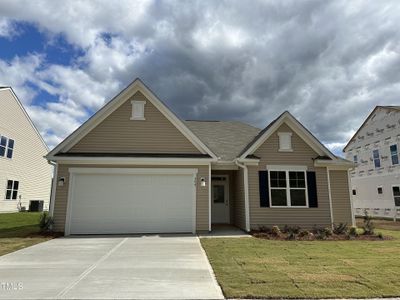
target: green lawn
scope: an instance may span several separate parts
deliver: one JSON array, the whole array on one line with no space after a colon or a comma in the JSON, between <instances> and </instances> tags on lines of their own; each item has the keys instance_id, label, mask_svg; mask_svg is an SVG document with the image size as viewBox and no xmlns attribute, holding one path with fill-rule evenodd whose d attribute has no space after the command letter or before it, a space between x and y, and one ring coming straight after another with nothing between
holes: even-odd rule
<instances>
[{"instance_id":1,"label":"green lawn","mask_svg":"<svg viewBox=\"0 0 400 300\"><path fill-rule=\"evenodd\" d=\"M347 298L400 296L400 231L379 230L382 234L392 236L394 240L376 241L276 241L251 238L207 238L200 240L203 246L226 297L233 298Z\"/></svg>"},{"instance_id":2,"label":"green lawn","mask_svg":"<svg viewBox=\"0 0 400 300\"><path fill-rule=\"evenodd\" d=\"M39 221L40 213L31 213L26 212L22 213L10 213L0 214L0 256L47 240L51 239L51 236L44 236L40 234Z\"/></svg>"}]
</instances>

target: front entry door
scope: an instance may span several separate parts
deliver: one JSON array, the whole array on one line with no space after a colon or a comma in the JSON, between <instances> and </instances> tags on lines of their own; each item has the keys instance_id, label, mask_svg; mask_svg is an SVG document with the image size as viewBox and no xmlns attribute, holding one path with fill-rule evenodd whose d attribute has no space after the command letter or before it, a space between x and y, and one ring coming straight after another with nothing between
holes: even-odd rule
<instances>
[{"instance_id":1,"label":"front entry door","mask_svg":"<svg viewBox=\"0 0 400 300\"><path fill-rule=\"evenodd\" d=\"M229 193L228 176L213 176L212 179L212 219L212 223L217 223L224 224L230 223L229 216Z\"/></svg>"}]
</instances>

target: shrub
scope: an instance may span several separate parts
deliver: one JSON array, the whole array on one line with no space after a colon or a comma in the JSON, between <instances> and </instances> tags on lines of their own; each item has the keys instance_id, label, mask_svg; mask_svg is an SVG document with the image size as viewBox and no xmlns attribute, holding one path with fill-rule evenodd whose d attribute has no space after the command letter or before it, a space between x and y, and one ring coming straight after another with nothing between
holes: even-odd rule
<instances>
[{"instance_id":1,"label":"shrub","mask_svg":"<svg viewBox=\"0 0 400 300\"><path fill-rule=\"evenodd\" d=\"M310 232L307 230L301 230L298 235L300 238L308 237L310 236Z\"/></svg>"},{"instance_id":2,"label":"shrub","mask_svg":"<svg viewBox=\"0 0 400 300\"><path fill-rule=\"evenodd\" d=\"M373 235L375 227L371 217L365 209L363 220L363 227L364 233L362 234L369 235Z\"/></svg>"},{"instance_id":3,"label":"shrub","mask_svg":"<svg viewBox=\"0 0 400 300\"><path fill-rule=\"evenodd\" d=\"M352 228L351 226L348 233L350 237L354 237L358 236L357 228L356 226L352 226Z\"/></svg>"},{"instance_id":4,"label":"shrub","mask_svg":"<svg viewBox=\"0 0 400 300\"><path fill-rule=\"evenodd\" d=\"M329 237L333 235L332 229L328 227L327 227L323 229L325 233L326 236Z\"/></svg>"},{"instance_id":5,"label":"shrub","mask_svg":"<svg viewBox=\"0 0 400 300\"><path fill-rule=\"evenodd\" d=\"M333 233L338 235L345 234L347 230L347 223L339 223L338 225L334 224L333 225Z\"/></svg>"},{"instance_id":6,"label":"shrub","mask_svg":"<svg viewBox=\"0 0 400 300\"><path fill-rule=\"evenodd\" d=\"M45 211L40 215L39 223L40 229L43 231L52 231L52 227L54 223L53 219L50 215L49 212Z\"/></svg>"},{"instance_id":7,"label":"shrub","mask_svg":"<svg viewBox=\"0 0 400 300\"><path fill-rule=\"evenodd\" d=\"M314 227L314 231L316 239L323 240L324 240L329 237L333 234L331 229L327 227L327 228Z\"/></svg>"},{"instance_id":8,"label":"shrub","mask_svg":"<svg viewBox=\"0 0 400 300\"><path fill-rule=\"evenodd\" d=\"M271 234L275 236L277 236L277 237L282 235L282 233L278 226L273 226L271 230Z\"/></svg>"},{"instance_id":9,"label":"shrub","mask_svg":"<svg viewBox=\"0 0 400 300\"><path fill-rule=\"evenodd\" d=\"M271 228L261 225L260 227L259 225L259 231L265 233L271 233Z\"/></svg>"},{"instance_id":10,"label":"shrub","mask_svg":"<svg viewBox=\"0 0 400 300\"><path fill-rule=\"evenodd\" d=\"M383 234L382 233L378 233L378 237L381 239L383 239Z\"/></svg>"}]
</instances>

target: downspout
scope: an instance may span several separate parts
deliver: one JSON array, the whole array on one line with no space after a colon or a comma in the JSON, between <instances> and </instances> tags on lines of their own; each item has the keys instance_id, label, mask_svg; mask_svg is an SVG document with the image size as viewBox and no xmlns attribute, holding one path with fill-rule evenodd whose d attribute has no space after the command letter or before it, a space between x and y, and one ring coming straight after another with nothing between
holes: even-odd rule
<instances>
[{"instance_id":1,"label":"downspout","mask_svg":"<svg viewBox=\"0 0 400 300\"><path fill-rule=\"evenodd\" d=\"M51 164L54 166L54 170L52 184L50 200L50 205L49 212L51 217L53 217L54 211L55 199L57 182L58 170L58 164L54 162L49 161L49 164Z\"/></svg>"},{"instance_id":2,"label":"downspout","mask_svg":"<svg viewBox=\"0 0 400 300\"><path fill-rule=\"evenodd\" d=\"M330 215L331 225L332 229L333 227L334 222L333 213L332 196L331 189L330 172L329 167L326 167L327 171L328 190L329 201L330 211Z\"/></svg>"},{"instance_id":3,"label":"downspout","mask_svg":"<svg viewBox=\"0 0 400 300\"><path fill-rule=\"evenodd\" d=\"M211 213L212 206L211 197L211 187L212 189L211 183L212 185L211 179L212 181L211 174L211 163L209 163L208 181L208 193L209 211L208 222L209 224L208 229L210 233L212 229L211 220L212 222L211 217L212 216Z\"/></svg>"},{"instance_id":4,"label":"downspout","mask_svg":"<svg viewBox=\"0 0 400 300\"><path fill-rule=\"evenodd\" d=\"M248 233L250 230L250 222L249 203L249 199L248 180L248 169L246 165L244 164L239 163L238 160L234 160L236 165L244 170L244 182L245 210L245 228Z\"/></svg>"},{"instance_id":5,"label":"downspout","mask_svg":"<svg viewBox=\"0 0 400 300\"><path fill-rule=\"evenodd\" d=\"M348 183L349 195L350 202L351 208L351 214L352 222L352 226L356 226L355 217L354 206L353 204L352 189L350 175L350 170L347 170Z\"/></svg>"}]
</instances>

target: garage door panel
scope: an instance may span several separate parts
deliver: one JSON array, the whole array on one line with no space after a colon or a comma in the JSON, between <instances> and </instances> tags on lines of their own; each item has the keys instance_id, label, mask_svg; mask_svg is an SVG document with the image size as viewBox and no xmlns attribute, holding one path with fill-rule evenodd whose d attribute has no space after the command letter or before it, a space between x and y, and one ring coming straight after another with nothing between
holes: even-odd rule
<instances>
[{"instance_id":1,"label":"garage door panel","mask_svg":"<svg viewBox=\"0 0 400 300\"><path fill-rule=\"evenodd\" d=\"M162 174L158 175L152 174L75 174L74 179L70 212L70 234L111 233L150 233L173 232L192 232L194 224L194 188L193 175Z\"/></svg>"}]
</instances>

